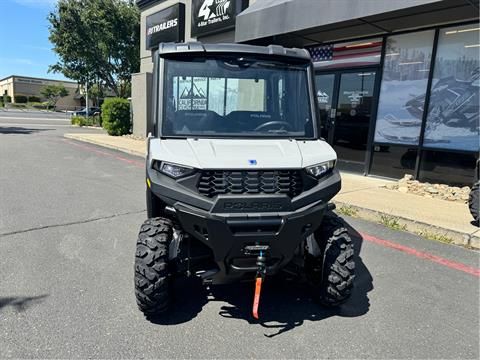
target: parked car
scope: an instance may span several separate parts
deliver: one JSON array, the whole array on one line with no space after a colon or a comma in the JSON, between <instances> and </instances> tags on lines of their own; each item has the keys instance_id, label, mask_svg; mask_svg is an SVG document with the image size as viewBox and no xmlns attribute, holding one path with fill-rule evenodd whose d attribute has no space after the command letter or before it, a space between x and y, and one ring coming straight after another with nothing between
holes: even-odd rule
<instances>
[{"instance_id":1,"label":"parked car","mask_svg":"<svg viewBox=\"0 0 480 360\"><path fill-rule=\"evenodd\" d=\"M101 109L98 107L90 107L88 110L88 116L93 116L102 114L101 113ZM87 116L87 108L84 108L78 111L74 111L72 112L72 116Z\"/></svg>"}]
</instances>

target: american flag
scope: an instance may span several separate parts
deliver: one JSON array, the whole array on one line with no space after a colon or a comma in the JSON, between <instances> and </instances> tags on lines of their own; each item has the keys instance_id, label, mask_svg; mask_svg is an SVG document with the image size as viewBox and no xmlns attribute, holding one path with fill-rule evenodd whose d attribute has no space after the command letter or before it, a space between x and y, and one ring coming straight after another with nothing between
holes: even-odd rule
<instances>
[{"instance_id":1,"label":"american flag","mask_svg":"<svg viewBox=\"0 0 480 360\"><path fill-rule=\"evenodd\" d=\"M356 66L366 65L379 64L382 45L382 41L369 41L371 42L351 43L347 43L331 44L307 48L313 60L318 66L327 67Z\"/></svg>"}]
</instances>

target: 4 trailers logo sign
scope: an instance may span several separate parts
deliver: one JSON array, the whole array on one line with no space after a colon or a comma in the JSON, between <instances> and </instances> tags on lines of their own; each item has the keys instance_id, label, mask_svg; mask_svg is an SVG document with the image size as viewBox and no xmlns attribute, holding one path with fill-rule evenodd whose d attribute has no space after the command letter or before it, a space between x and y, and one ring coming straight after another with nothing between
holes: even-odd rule
<instances>
[{"instance_id":1,"label":"4 trailers logo sign","mask_svg":"<svg viewBox=\"0 0 480 360\"><path fill-rule=\"evenodd\" d=\"M162 42L179 42L184 41L185 10L184 4L179 3L146 17L146 49L148 50L157 47Z\"/></svg>"},{"instance_id":2,"label":"4 trailers logo sign","mask_svg":"<svg viewBox=\"0 0 480 360\"><path fill-rule=\"evenodd\" d=\"M242 10L242 0L193 0L192 23L192 36L201 36L229 29L234 27L236 14Z\"/></svg>"},{"instance_id":3,"label":"4 trailers logo sign","mask_svg":"<svg viewBox=\"0 0 480 360\"><path fill-rule=\"evenodd\" d=\"M229 19L227 11L229 9L231 2L230 0L204 0L204 1L199 11L198 16L199 18L203 17L203 21L198 24L203 27L209 23L213 23Z\"/></svg>"}]
</instances>

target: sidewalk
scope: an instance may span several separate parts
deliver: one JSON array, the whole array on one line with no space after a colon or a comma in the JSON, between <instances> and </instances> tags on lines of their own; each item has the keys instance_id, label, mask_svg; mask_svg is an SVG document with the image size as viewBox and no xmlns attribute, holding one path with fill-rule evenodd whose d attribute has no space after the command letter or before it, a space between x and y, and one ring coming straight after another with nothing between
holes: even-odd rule
<instances>
[{"instance_id":1,"label":"sidewalk","mask_svg":"<svg viewBox=\"0 0 480 360\"><path fill-rule=\"evenodd\" d=\"M398 191L386 189L386 185L395 183L395 181L380 179L342 172L342 190L334 199L339 211L347 212L351 209L355 216L384 223L397 220L400 227L404 224L409 232L422 233L427 237L444 236L451 239L453 243L480 248L480 229L471 224L472 219L467 204L438 199L422 197L418 195L402 193Z\"/></svg>"},{"instance_id":2,"label":"sidewalk","mask_svg":"<svg viewBox=\"0 0 480 360\"><path fill-rule=\"evenodd\" d=\"M445 241L476 248L480 248L480 229L470 224L472 219L466 204L439 199L427 198L418 195L402 193L398 191L386 189L386 185L394 183L394 181L369 177L348 173L342 173L342 190L334 199L338 212L344 214L379 222L391 227L421 234L427 238ZM67 138L90 143L144 157L146 153L146 145L145 141L124 137L115 137L104 134L78 134L64 134Z\"/></svg>"},{"instance_id":3,"label":"sidewalk","mask_svg":"<svg viewBox=\"0 0 480 360\"><path fill-rule=\"evenodd\" d=\"M64 137L97 145L121 151L135 155L145 157L146 151L146 141L137 140L130 138L121 136L117 137L105 134L75 133L66 133Z\"/></svg>"}]
</instances>

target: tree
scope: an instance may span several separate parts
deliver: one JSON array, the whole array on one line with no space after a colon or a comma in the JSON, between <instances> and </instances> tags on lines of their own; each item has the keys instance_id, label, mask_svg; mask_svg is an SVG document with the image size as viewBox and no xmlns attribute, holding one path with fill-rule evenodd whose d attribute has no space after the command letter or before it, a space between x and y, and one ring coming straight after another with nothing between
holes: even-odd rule
<instances>
[{"instance_id":1,"label":"tree","mask_svg":"<svg viewBox=\"0 0 480 360\"><path fill-rule=\"evenodd\" d=\"M39 92L46 98L47 98L49 105L53 106L55 108L56 104L60 98L70 95L67 89L62 85L46 85L48 86L43 87L41 91Z\"/></svg>"},{"instance_id":2,"label":"tree","mask_svg":"<svg viewBox=\"0 0 480 360\"><path fill-rule=\"evenodd\" d=\"M58 62L50 67L50 71L61 73L65 76L82 84L95 80L105 84L106 88L111 89L118 97L127 97L131 79L131 74L139 71L140 59L139 49L140 37L140 13L133 0L59 0L54 11L49 14L48 19L50 23L50 39L59 58Z\"/></svg>"},{"instance_id":3,"label":"tree","mask_svg":"<svg viewBox=\"0 0 480 360\"><path fill-rule=\"evenodd\" d=\"M102 86L100 86L97 82L96 84L90 85L88 88L88 96L93 102L93 106L94 106L98 107L99 105L100 99L104 97L104 94Z\"/></svg>"}]
</instances>

